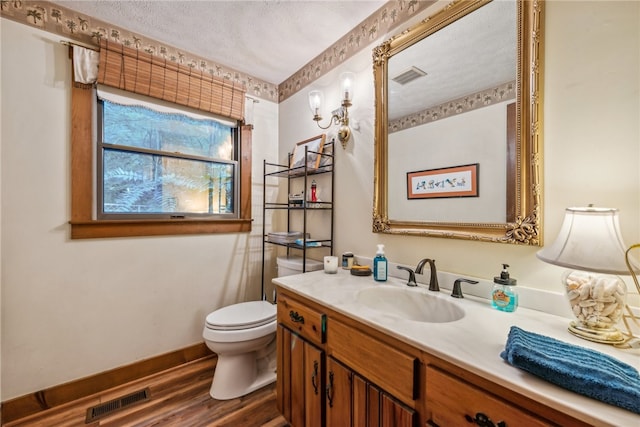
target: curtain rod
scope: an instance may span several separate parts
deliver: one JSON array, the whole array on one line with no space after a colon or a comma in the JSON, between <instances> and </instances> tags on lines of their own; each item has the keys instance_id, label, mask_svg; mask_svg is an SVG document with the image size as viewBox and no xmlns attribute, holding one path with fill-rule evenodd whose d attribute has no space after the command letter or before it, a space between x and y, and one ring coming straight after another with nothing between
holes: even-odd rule
<instances>
[{"instance_id":1,"label":"curtain rod","mask_svg":"<svg viewBox=\"0 0 640 427\"><path fill-rule=\"evenodd\" d=\"M81 47L95 51L99 51L99 49L89 45L61 40L60 43L64 45L71 46L77 46Z\"/></svg>"}]
</instances>

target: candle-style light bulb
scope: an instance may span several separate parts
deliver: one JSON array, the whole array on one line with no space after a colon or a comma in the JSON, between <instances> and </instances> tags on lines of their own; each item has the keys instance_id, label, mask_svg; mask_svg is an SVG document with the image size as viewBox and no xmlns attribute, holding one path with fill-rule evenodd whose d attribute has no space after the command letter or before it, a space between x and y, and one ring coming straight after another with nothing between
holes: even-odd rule
<instances>
[{"instance_id":1,"label":"candle-style light bulb","mask_svg":"<svg viewBox=\"0 0 640 427\"><path fill-rule=\"evenodd\" d=\"M323 93L318 90L314 90L309 93L309 106L314 117L320 117L320 111L323 101Z\"/></svg>"},{"instance_id":2,"label":"candle-style light bulb","mask_svg":"<svg viewBox=\"0 0 640 427\"><path fill-rule=\"evenodd\" d=\"M351 72L345 72L340 75L341 89L341 93L343 97L343 101L345 101L349 104L351 103L353 96L353 87L355 79L355 74Z\"/></svg>"}]
</instances>

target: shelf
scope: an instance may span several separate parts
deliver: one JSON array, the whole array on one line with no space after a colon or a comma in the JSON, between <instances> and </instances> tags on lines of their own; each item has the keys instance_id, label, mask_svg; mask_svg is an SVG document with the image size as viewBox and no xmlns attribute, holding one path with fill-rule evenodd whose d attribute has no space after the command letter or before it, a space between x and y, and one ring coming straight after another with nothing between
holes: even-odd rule
<instances>
[{"instance_id":1,"label":"shelf","mask_svg":"<svg viewBox=\"0 0 640 427\"><path fill-rule=\"evenodd\" d=\"M262 293L265 298L265 248L268 244L286 248L286 253L288 257L291 250L298 250L303 260L307 259L307 251L318 249L328 250L330 255L334 254L333 242L334 236L334 200L333 196L335 187L334 150L334 145L333 141L321 145L317 152L310 150L306 143L316 143L320 137L315 137L297 144L294 152L289 154L287 164L280 164L263 161L263 198L267 193L267 182L269 177L286 179L286 193L288 198L282 202L269 202L263 199L263 218L267 217L265 212L276 210L285 211L287 224L286 231L291 233L291 228L295 224L297 230L304 236L309 236L308 229L308 213L312 211L323 211L314 216L322 218L314 218L314 224L318 221L326 222L326 228L317 234L323 238L309 238L290 243L269 241L265 220L262 225ZM322 194L328 201L309 202L303 200L309 196L306 191L313 175L329 174L329 177L324 177L320 180L325 187ZM292 188L297 188L302 185L304 189L300 194L292 194ZM291 169L290 164L301 165ZM308 246L309 243L319 244L319 246ZM300 146L304 151L301 158ZM323 143L326 136L321 134ZM293 201L301 202L299 204L291 203Z\"/></svg>"},{"instance_id":2,"label":"shelf","mask_svg":"<svg viewBox=\"0 0 640 427\"><path fill-rule=\"evenodd\" d=\"M292 178L305 177L305 167L303 166L298 167L291 169L287 167L289 166L270 163L265 163L265 166L269 166L278 170L265 173L265 177ZM333 171L333 165L331 164L320 166L320 167L316 169L307 169L306 174L308 176L329 173Z\"/></svg>"},{"instance_id":3,"label":"shelf","mask_svg":"<svg viewBox=\"0 0 640 427\"><path fill-rule=\"evenodd\" d=\"M291 210L293 211L298 210L302 211L307 210L329 210L333 208L333 202L308 202L307 206L297 205L292 205L283 202L279 203L275 202L271 202L269 203L265 203L264 208L267 209L274 209Z\"/></svg>"},{"instance_id":4,"label":"shelf","mask_svg":"<svg viewBox=\"0 0 640 427\"><path fill-rule=\"evenodd\" d=\"M302 250L305 249L303 246L295 243L282 243L269 241L267 238L263 242L275 245L289 248ZM332 244L331 240L327 239L328 240L308 240L308 242L320 242L322 246L306 246L307 250L312 249L331 248Z\"/></svg>"}]
</instances>

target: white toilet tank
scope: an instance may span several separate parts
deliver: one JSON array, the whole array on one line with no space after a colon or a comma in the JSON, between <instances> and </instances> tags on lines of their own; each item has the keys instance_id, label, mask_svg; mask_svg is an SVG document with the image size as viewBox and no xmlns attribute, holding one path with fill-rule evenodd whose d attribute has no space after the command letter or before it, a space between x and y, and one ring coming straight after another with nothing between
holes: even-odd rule
<instances>
[{"instance_id":1,"label":"white toilet tank","mask_svg":"<svg viewBox=\"0 0 640 427\"><path fill-rule=\"evenodd\" d=\"M303 261L302 257L290 256L292 257L277 257L277 269L278 277L300 274L303 272ZM307 258L306 261L306 270L307 272L319 270L323 269L323 263L319 261Z\"/></svg>"}]
</instances>

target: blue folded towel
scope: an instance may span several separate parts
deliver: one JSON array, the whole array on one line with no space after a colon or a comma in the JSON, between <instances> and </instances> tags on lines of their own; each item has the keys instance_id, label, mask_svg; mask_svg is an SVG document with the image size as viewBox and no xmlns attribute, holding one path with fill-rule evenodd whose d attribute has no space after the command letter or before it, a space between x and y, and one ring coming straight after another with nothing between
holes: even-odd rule
<instances>
[{"instance_id":1,"label":"blue folded towel","mask_svg":"<svg viewBox=\"0 0 640 427\"><path fill-rule=\"evenodd\" d=\"M635 368L603 353L567 343L548 337L523 330L512 325L504 350L499 356L512 365L559 386L584 395L640 414L640 375Z\"/></svg>"}]
</instances>

